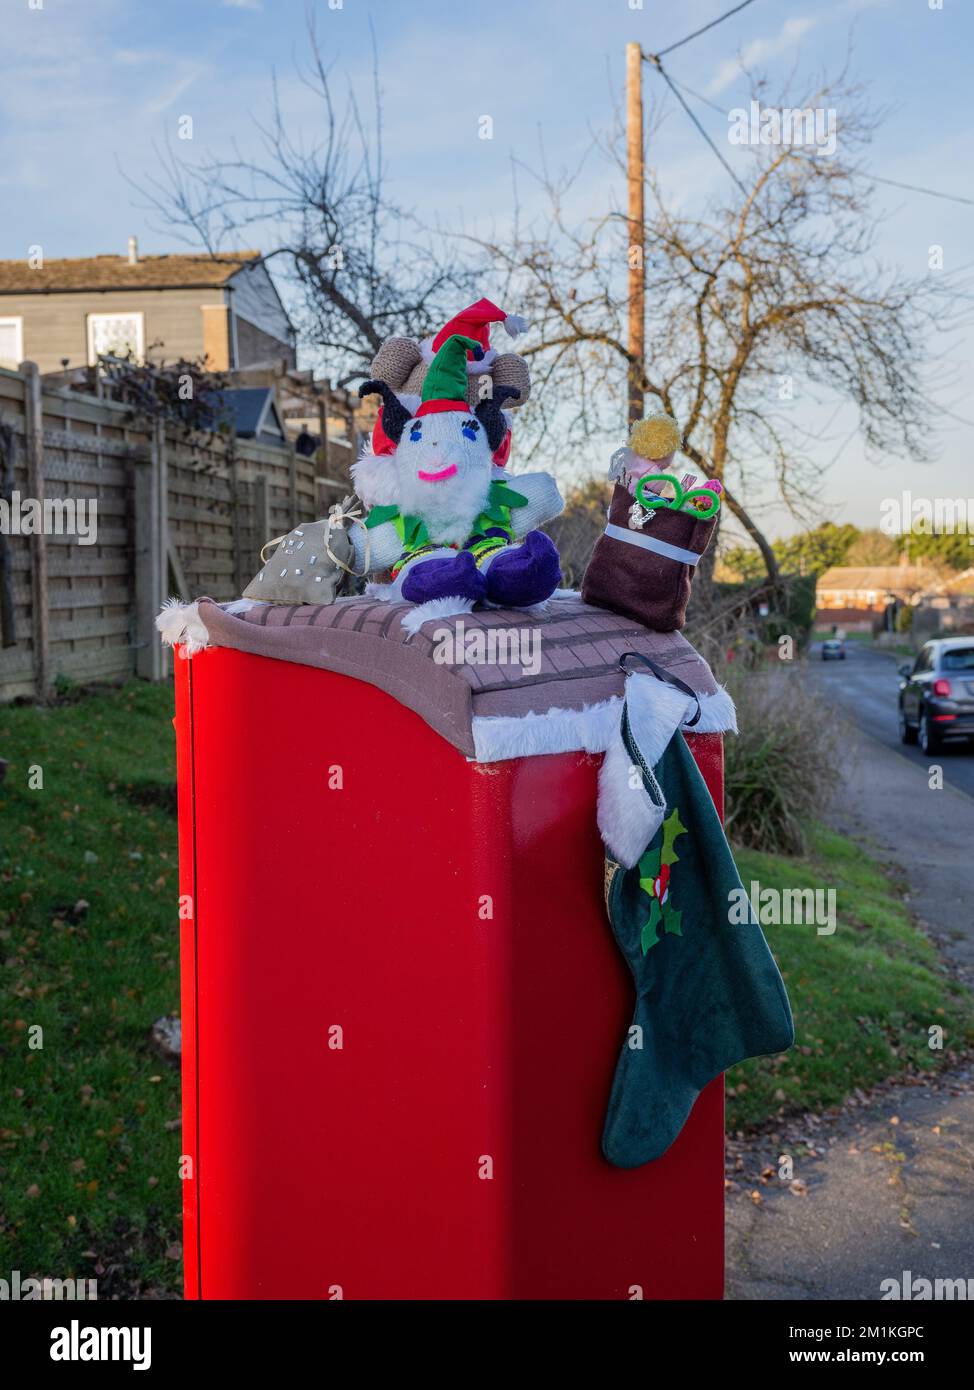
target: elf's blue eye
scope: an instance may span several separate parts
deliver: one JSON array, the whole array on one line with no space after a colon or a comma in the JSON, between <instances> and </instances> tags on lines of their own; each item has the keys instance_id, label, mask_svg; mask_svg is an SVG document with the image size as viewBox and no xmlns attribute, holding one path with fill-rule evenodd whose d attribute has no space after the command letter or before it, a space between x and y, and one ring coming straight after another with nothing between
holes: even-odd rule
<instances>
[{"instance_id":1,"label":"elf's blue eye","mask_svg":"<svg viewBox=\"0 0 974 1390\"><path fill-rule=\"evenodd\" d=\"M470 440L475 440L479 429L479 423L472 417L464 420L461 427L463 435Z\"/></svg>"},{"instance_id":2,"label":"elf's blue eye","mask_svg":"<svg viewBox=\"0 0 974 1390\"><path fill-rule=\"evenodd\" d=\"M417 442L421 440L421 426L419 421L414 421L410 427L410 433L409 437L411 442Z\"/></svg>"}]
</instances>

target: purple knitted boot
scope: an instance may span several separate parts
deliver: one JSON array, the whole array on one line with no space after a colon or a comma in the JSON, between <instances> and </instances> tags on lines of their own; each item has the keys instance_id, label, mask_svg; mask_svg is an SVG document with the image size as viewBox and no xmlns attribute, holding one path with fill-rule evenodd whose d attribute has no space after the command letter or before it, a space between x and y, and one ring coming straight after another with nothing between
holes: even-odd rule
<instances>
[{"instance_id":1,"label":"purple knitted boot","mask_svg":"<svg viewBox=\"0 0 974 1390\"><path fill-rule=\"evenodd\" d=\"M453 558L435 558L416 562L410 566L404 578L401 593L403 599L416 604L422 604L435 599L455 598L482 601L487 595L487 579L477 568L473 554L461 550Z\"/></svg>"},{"instance_id":2,"label":"purple knitted boot","mask_svg":"<svg viewBox=\"0 0 974 1390\"><path fill-rule=\"evenodd\" d=\"M521 544L509 546L499 552L490 562L486 571L487 595L488 601L503 607L527 607L548 599L557 587L561 576L559 556L555 545L547 535L540 531L533 531L528 533Z\"/></svg>"}]
</instances>

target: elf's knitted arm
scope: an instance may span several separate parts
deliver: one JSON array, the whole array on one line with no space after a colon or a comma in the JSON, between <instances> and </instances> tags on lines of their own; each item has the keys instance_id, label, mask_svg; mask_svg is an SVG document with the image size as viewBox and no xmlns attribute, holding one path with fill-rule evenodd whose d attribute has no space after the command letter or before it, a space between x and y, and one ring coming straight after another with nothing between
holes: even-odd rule
<instances>
[{"instance_id":1,"label":"elf's knitted arm","mask_svg":"<svg viewBox=\"0 0 974 1390\"><path fill-rule=\"evenodd\" d=\"M517 536L523 536L559 515L564 510L564 502L553 476L544 472L514 475L510 480L511 489L527 499L527 505L512 508L511 515L512 528Z\"/></svg>"},{"instance_id":2,"label":"elf's knitted arm","mask_svg":"<svg viewBox=\"0 0 974 1390\"><path fill-rule=\"evenodd\" d=\"M360 572L364 571L366 558L366 533L369 541L368 564L369 571L386 569L394 565L403 552L403 542L395 525L389 520L365 529L360 526L355 526L350 533L355 555L355 567Z\"/></svg>"}]
</instances>

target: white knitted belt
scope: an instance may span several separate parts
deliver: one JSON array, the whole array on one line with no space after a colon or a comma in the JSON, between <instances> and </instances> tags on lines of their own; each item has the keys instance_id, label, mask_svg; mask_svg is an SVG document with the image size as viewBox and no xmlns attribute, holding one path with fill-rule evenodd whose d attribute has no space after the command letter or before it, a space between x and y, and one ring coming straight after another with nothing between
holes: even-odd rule
<instances>
[{"instance_id":1,"label":"white knitted belt","mask_svg":"<svg viewBox=\"0 0 974 1390\"><path fill-rule=\"evenodd\" d=\"M654 538L642 532L636 532L610 523L605 526L605 534L614 539L643 548L675 561L695 566L701 557L699 554Z\"/></svg>"}]
</instances>

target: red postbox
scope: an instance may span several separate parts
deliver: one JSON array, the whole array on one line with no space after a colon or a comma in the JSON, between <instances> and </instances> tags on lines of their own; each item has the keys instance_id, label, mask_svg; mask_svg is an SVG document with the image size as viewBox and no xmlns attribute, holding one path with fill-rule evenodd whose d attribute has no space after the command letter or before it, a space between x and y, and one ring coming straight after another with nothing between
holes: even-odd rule
<instances>
[{"instance_id":1,"label":"red postbox","mask_svg":"<svg viewBox=\"0 0 974 1390\"><path fill-rule=\"evenodd\" d=\"M184 1151L193 1161L184 1189L186 1297L214 1299L717 1299L723 1280L723 1098L720 1078L704 1090L678 1140L660 1160L632 1171L614 1168L598 1146L614 1067L632 1011L632 984L604 916L602 848L595 816L597 756L576 751L481 764L466 757L390 694L346 675L221 647L176 662L181 880ZM686 737L719 809L722 801L722 736Z\"/></svg>"}]
</instances>

